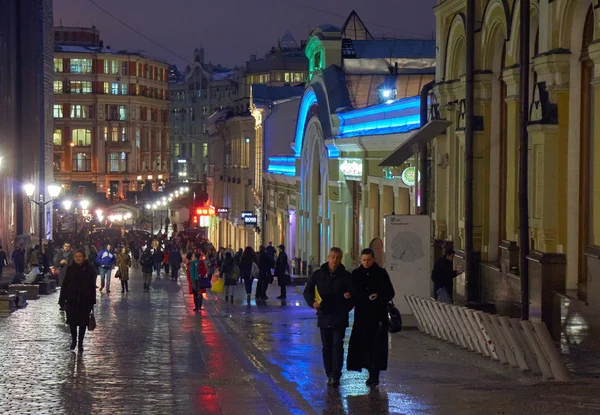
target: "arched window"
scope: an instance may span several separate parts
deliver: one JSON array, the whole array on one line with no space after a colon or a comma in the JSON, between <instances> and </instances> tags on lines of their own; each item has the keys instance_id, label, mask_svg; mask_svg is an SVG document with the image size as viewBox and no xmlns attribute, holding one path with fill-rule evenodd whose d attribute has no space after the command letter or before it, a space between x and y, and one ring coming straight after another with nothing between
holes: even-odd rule
<instances>
[{"instance_id":1,"label":"arched window","mask_svg":"<svg viewBox=\"0 0 600 415\"><path fill-rule=\"evenodd\" d=\"M73 130L72 131L72 143L76 146L91 146L91 130L87 129L75 129Z\"/></svg>"}]
</instances>

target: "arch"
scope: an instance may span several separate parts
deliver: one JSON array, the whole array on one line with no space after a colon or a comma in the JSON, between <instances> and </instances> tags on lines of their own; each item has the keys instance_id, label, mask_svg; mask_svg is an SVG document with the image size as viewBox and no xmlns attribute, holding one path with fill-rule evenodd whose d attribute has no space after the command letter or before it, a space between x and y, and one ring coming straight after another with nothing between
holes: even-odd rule
<instances>
[{"instance_id":1,"label":"arch","mask_svg":"<svg viewBox=\"0 0 600 415\"><path fill-rule=\"evenodd\" d=\"M495 59L497 59L498 52L497 48L498 44L498 37L501 36L504 41L508 40L509 34L508 18L506 4L501 0L492 0L486 9L483 22L482 35L482 41L481 48L483 55L483 69L492 69ZM502 49L504 45L501 45Z\"/></svg>"},{"instance_id":2,"label":"arch","mask_svg":"<svg viewBox=\"0 0 600 415\"><path fill-rule=\"evenodd\" d=\"M509 28L510 32L510 37L506 45L506 65L511 66L519 63L520 43L520 10L519 1L517 0L513 5L513 10ZM539 27L539 7L537 3L532 2L530 9L530 53L533 58L533 56L535 49L537 34Z\"/></svg>"},{"instance_id":3,"label":"arch","mask_svg":"<svg viewBox=\"0 0 600 415\"><path fill-rule=\"evenodd\" d=\"M465 61L466 59L466 46L465 23L465 16L461 13L457 13L453 18L449 28L444 52L444 79L447 81L456 79L464 74L461 73L456 73L458 70L460 60Z\"/></svg>"},{"instance_id":4,"label":"arch","mask_svg":"<svg viewBox=\"0 0 600 415\"><path fill-rule=\"evenodd\" d=\"M555 15L557 19L558 35L558 48L569 49L575 53L580 51L583 33L581 29L584 27L587 14L590 7L594 10L595 5L593 0L572 0L558 3ZM596 39L597 18L594 14L594 39Z\"/></svg>"}]
</instances>

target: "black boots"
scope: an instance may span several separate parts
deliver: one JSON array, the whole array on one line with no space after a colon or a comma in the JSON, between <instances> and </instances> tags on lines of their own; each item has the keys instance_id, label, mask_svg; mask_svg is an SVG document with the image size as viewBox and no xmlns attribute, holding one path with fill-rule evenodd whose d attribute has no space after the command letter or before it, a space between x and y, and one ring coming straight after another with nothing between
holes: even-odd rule
<instances>
[{"instance_id":1,"label":"black boots","mask_svg":"<svg viewBox=\"0 0 600 415\"><path fill-rule=\"evenodd\" d=\"M366 385L370 387L374 387L379 385L379 377L380 371L378 370L369 370L369 377L366 382Z\"/></svg>"}]
</instances>

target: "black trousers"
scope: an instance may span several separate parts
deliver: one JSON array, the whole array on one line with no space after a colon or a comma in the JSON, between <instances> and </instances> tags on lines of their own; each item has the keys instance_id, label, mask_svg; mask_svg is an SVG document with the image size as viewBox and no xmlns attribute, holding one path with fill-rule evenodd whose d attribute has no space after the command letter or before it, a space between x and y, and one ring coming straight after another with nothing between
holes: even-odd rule
<instances>
[{"instance_id":1,"label":"black trousers","mask_svg":"<svg viewBox=\"0 0 600 415\"><path fill-rule=\"evenodd\" d=\"M121 281L122 291L127 291L128 293L128 280L123 281L122 279Z\"/></svg>"},{"instance_id":2,"label":"black trousers","mask_svg":"<svg viewBox=\"0 0 600 415\"><path fill-rule=\"evenodd\" d=\"M73 346L75 345L77 341L77 337L78 337L79 343L79 347L82 347L84 338L86 331L87 326L79 326L79 332L79 336L77 336L77 328L78 326L74 325L70 325L70 329L72 338L72 342Z\"/></svg>"},{"instance_id":3,"label":"black trousers","mask_svg":"<svg viewBox=\"0 0 600 415\"><path fill-rule=\"evenodd\" d=\"M341 377L343 364L344 352L343 346L346 328L344 327L337 327L335 328L321 328L322 351L324 367L328 378L333 378L338 379Z\"/></svg>"}]
</instances>

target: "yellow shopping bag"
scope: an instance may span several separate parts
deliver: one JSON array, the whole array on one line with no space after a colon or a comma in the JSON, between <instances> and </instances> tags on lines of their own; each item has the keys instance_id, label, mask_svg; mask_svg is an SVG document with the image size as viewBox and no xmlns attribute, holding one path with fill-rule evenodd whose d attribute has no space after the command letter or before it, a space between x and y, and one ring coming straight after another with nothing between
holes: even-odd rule
<instances>
[{"instance_id":1,"label":"yellow shopping bag","mask_svg":"<svg viewBox=\"0 0 600 415\"><path fill-rule=\"evenodd\" d=\"M224 282L222 278L218 278L213 284L211 290L212 292L217 293L222 293L224 290Z\"/></svg>"},{"instance_id":2,"label":"yellow shopping bag","mask_svg":"<svg viewBox=\"0 0 600 415\"><path fill-rule=\"evenodd\" d=\"M317 287L315 285L315 300L316 302L321 303L322 301L322 299L320 295Z\"/></svg>"}]
</instances>

